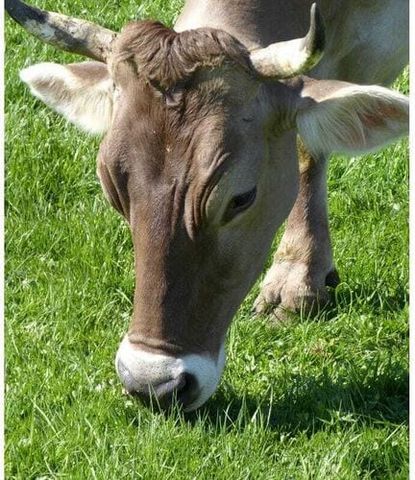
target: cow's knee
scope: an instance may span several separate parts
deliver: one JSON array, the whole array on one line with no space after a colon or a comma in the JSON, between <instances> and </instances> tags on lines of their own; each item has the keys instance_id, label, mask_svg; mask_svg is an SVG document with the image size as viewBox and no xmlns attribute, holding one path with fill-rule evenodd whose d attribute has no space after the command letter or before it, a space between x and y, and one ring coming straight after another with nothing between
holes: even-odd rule
<instances>
[{"instance_id":1,"label":"cow's knee","mask_svg":"<svg viewBox=\"0 0 415 480\"><path fill-rule=\"evenodd\" d=\"M283 260L274 264L267 273L261 285L260 292L254 303L254 311L261 314L272 313L275 320L284 320L289 317L289 313L302 313L308 315L314 315L318 313L329 304L331 299L330 288L336 287L340 281L338 273L332 266L319 268L300 262Z\"/></svg>"}]
</instances>

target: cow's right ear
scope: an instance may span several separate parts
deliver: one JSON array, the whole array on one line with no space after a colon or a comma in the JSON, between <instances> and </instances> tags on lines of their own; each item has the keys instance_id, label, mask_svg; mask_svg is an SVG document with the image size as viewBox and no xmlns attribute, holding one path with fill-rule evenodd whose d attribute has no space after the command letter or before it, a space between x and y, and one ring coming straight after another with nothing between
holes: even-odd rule
<instances>
[{"instance_id":1,"label":"cow's right ear","mask_svg":"<svg viewBox=\"0 0 415 480\"><path fill-rule=\"evenodd\" d=\"M114 86L106 65L100 62L84 62L65 65L50 63L42 63L31 66L21 71L20 76L23 81L29 85L32 93L71 122L88 132L96 134L105 133L109 127L112 119Z\"/></svg>"}]
</instances>

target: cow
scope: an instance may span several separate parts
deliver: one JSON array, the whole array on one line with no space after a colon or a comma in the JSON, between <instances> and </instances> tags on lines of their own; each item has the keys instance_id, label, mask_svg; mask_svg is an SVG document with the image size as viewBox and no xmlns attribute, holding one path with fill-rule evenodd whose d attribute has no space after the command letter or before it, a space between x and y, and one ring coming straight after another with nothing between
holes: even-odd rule
<instances>
[{"instance_id":1,"label":"cow","mask_svg":"<svg viewBox=\"0 0 415 480\"><path fill-rule=\"evenodd\" d=\"M20 75L34 95L82 129L103 136L97 159L97 172L109 203L122 215L130 227L135 255L135 287L133 316L116 355L116 370L127 392L147 402L155 401L164 409L177 402L188 412L201 406L215 392L225 363L225 337L232 317L261 272L276 231L288 216L285 232L254 306L257 311L310 309L327 301L327 286L337 283L328 230L326 180L327 163L331 153L357 154L374 150L408 133L408 98L387 88L408 61L408 0L321 0L313 4L310 0L188 0L173 29L153 21L133 21L118 33L86 21L37 9L18 0L5 0L8 13L29 32L56 47L88 57L93 61L65 65L43 63L25 68Z\"/></svg>"}]
</instances>

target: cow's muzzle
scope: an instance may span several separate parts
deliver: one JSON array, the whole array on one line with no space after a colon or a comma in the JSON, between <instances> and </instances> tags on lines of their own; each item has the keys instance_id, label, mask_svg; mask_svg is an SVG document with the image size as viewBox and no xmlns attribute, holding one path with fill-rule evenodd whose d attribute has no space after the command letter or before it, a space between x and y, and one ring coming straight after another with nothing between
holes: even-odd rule
<instances>
[{"instance_id":1,"label":"cow's muzzle","mask_svg":"<svg viewBox=\"0 0 415 480\"><path fill-rule=\"evenodd\" d=\"M201 406L215 391L220 379L224 364L224 348L214 360L211 355L189 354L182 357L176 357L148 352L141 349L136 345L130 342L126 336L121 343L116 358L116 366L117 372L127 392L137 397L146 404L160 407L165 409L176 403L183 407L185 411L191 411Z\"/></svg>"}]
</instances>

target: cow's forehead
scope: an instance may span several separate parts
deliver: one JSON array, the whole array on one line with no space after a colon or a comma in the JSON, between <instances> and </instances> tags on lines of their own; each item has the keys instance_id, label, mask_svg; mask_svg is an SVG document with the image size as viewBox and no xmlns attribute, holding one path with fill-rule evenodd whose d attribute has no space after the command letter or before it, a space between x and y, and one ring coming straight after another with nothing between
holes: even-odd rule
<instances>
[{"instance_id":1,"label":"cow's forehead","mask_svg":"<svg viewBox=\"0 0 415 480\"><path fill-rule=\"evenodd\" d=\"M136 88L121 94L112 126L100 152L105 154L106 160L112 163L122 163L126 169L141 176L149 176L155 180L160 176L171 175L178 178L184 174L204 176L219 156L231 151L232 136L231 127L227 121L226 105L221 102L207 103L200 100L194 92L185 91L177 94L181 97L178 105L168 106L164 97L150 85L142 83Z\"/></svg>"},{"instance_id":2,"label":"cow's forehead","mask_svg":"<svg viewBox=\"0 0 415 480\"><path fill-rule=\"evenodd\" d=\"M179 175L184 172L203 178L220 157L234 151L238 142L238 130L235 126L234 109L235 96L241 96L239 89L234 95L228 91L232 88L232 83L222 71L199 71L193 78L191 83L166 95L153 86L145 79L138 77L133 81L120 93L112 126L105 142L107 160L117 162L122 161L127 168L155 178L160 175Z\"/></svg>"},{"instance_id":3,"label":"cow's forehead","mask_svg":"<svg viewBox=\"0 0 415 480\"><path fill-rule=\"evenodd\" d=\"M110 62L110 69L118 91L115 113L112 126L101 148L100 156L107 163L113 165L117 171L128 172L138 199L144 191L153 193L172 185L185 189L191 184L196 196L213 177L217 180L222 169L217 165L225 165L223 159L229 157L235 142L235 132L233 114L234 104L246 101L248 87L243 83L256 85L257 81L252 73L247 52L237 40L225 32L209 29L185 32L178 34L159 24L138 22L128 26L117 41L115 52Z\"/></svg>"}]
</instances>

